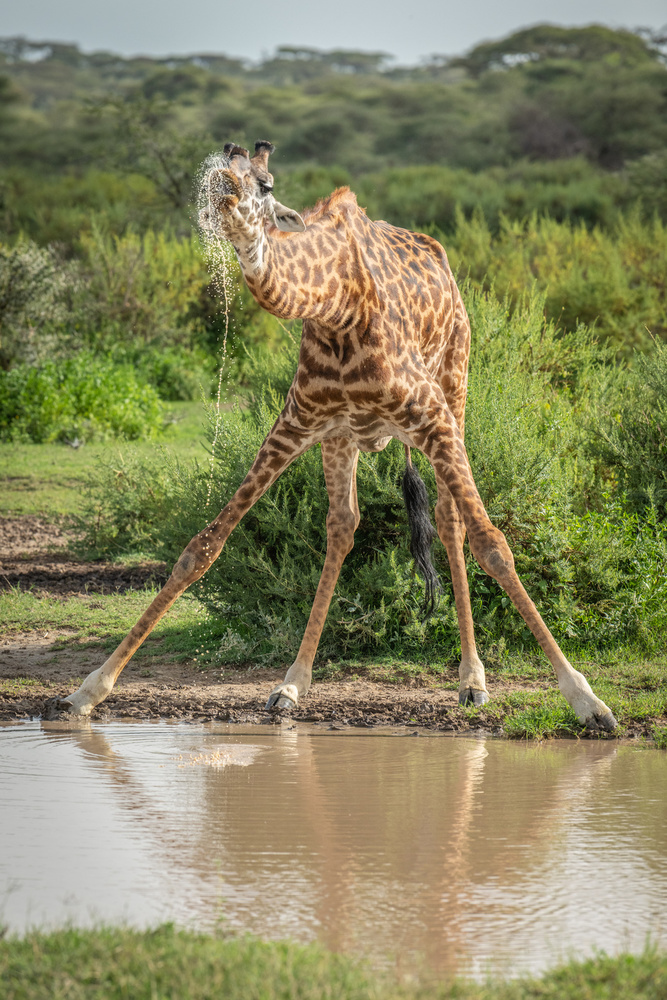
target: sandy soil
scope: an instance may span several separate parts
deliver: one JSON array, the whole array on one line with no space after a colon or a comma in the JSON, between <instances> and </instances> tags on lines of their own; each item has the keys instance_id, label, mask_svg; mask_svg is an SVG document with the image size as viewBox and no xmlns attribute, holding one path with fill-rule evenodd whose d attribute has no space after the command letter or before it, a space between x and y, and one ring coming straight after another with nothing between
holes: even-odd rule
<instances>
[{"instance_id":1,"label":"sandy soil","mask_svg":"<svg viewBox=\"0 0 667 1000\"><path fill-rule=\"evenodd\" d=\"M278 671L199 670L193 663L174 663L160 658L158 647L152 657L129 662L110 697L93 711L92 718L169 718L267 723L273 719L279 720L281 713L265 713L264 706L271 688L282 679ZM415 680L400 685L353 679L314 683L307 698L291 714L294 719L338 726L409 725L445 731L501 731L502 719L490 703L482 718L471 723L457 704L457 692L425 679L421 684ZM0 590L10 586L31 587L37 594L66 597L125 592L165 578L165 566L156 562L128 569L104 563L87 563L76 560L66 548L68 539L61 529L36 517L0 518ZM58 716L56 701L78 687L82 679L106 659L100 645L78 642L65 631L56 630L0 634L0 720ZM522 685L508 685L493 677L490 691L517 689ZM526 685L525 690L534 690L541 685Z\"/></svg>"}]
</instances>

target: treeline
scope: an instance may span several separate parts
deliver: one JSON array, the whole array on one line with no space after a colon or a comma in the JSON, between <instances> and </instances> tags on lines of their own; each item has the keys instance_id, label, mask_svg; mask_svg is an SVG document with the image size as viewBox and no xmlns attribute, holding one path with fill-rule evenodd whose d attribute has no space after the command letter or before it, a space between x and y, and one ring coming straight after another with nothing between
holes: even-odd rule
<instances>
[{"instance_id":1,"label":"treeline","mask_svg":"<svg viewBox=\"0 0 667 1000\"><path fill-rule=\"evenodd\" d=\"M385 55L283 48L255 68L224 57L202 56L166 60L124 59L103 52L86 57L74 46L6 39L0 46L0 71L3 75L1 130L5 165L35 166L47 161L54 170L80 169L95 164L145 172L148 160L160 163L167 198L178 201L188 196L178 178L185 163L188 179L204 154L230 138L247 143L264 136L278 144L277 165L310 164L342 166L355 177L383 168L435 164L474 171L510 165L518 160L546 161L579 157L607 171L617 171L648 156L661 156L667 144L667 68L661 39L595 26L575 30L541 25L477 48L460 58L435 57L418 67L391 70Z\"/></svg>"},{"instance_id":2,"label":"treeline","mask_svg":"<svg viewBox=\"0 0 667 1000\"><path fill-rule=\"evenodd\" d=\"M192 194L201 159L231 136L245 142L267 135L280 145L272 161L280 198L299 210L343 184L351 184L371 217L431 232L445 244L459 275L515 305L532 288L544 293L546 317L566 333L585 323L618 357L630 358L634 349L648 350L667 331L667 243L667 68L663 38L596 26L568 29L542 25L478 47L458 58L434 57L417 67L396 67L385 54L283 48L256 66L222 56L125 59L109 53L82 54L75 45L0 39L0 369L62 361L83 350L116 365L131 365L164 400L195 397L202 385L206 393L226 334L218 296L193 236ZM244 346L285 344L287 334L242 291L231 297L230 354L234 375L243 376ZM23 426L13 410L1 433ZM51 419L50 435L69 434Z\"/></svg>"}]
</instances>

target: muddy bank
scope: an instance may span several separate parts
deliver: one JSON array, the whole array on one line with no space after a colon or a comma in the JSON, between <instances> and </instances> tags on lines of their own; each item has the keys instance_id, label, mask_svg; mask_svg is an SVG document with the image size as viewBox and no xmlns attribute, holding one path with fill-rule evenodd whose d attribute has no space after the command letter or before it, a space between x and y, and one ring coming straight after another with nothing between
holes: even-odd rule
<instances>
[{"instance_id":1,"label":"muddy bank","mask_svg":"<svg viewBox=\"0 0 667 1000\"><path fill-rule=\"evenodd\" d=\"M193 662L175 663L160 656L159 643L150 638L143 648L151 654L130 661L112 694L92 712L92 719L133 718L167 718L200 721L214 720L264 724L282 718L286 713L267 713L264 708L269 692L284 676L284 670L201 670ZM494 698L512 691L536 692L552 686L543 682L509 682L497 676L488 678L491 702L472 718L458 704L456 669L452 668L444 676L413 678L401 684L376 682L355 677L314 683L307 698L290 714L293 719L333 726L412 726L448 732L483 732L501 734L506 712ZM43 596L64 598L121 593L143 588L148 582L161 583L167 574L163 564L151 563L130 567L76 560L68 547L72 537L62 528L38 517L0 518L0 589L17 586ZM54 716L53 701L74 691L88 673L101 665L108 655L99 642L81 642L60 628L0 634L0 721ZM650 736L650 724L627 727L624 736Z\"/></svg>"},{"instance_id":2,"label":"muddy bank","mask_svg":"<svg viewBox=\"0 0 667 1000\"><path fill-rule=\"evenodd\" d=\"M282 678L278 670L235 671L215 669L205 672L188 663L164 662L158 656L129 662L110 697L93 711L93 719L133 717L138 718L164 717L191 720L214 720L265 723L281 716L263 711L270 690ZM435 687L407 687L355 679L315 682L303 704L289 714L297 720L344 725L416 725L456 731L471 728L462 711L458 708L456 691ZM105 654L98 648L76 644L61 645L67 634L62 631L9 635L0 640L0 721L51 714L47 703L74 690L86 674L101 664ZM498 729L500 723L491 716L482 723L475 721L473 728Z\"/></svg>"},{"instance_id":3,"label":"muddy bank","mask_svg":"<svg viewBox=\"0 0 667 1000\"><path fill-rule=\"evenodd\" d=\"M307 697L297 708L288 712L266 712L264 707L271 688L283 678L280 670L236 670L212 668L204 672L192 663L176 663L161 659L157 649L155 655L129 662L110 696L92 711L92 720L135 719L174 719L186 721L219 721L252 724L280 723L286 717L331 728L397 726L453 733L502 735L507 711L494 698L512 691L544 691L548 685L509 683L495 677L489 680L490 703L472 718L459 704L454 675L440 682L427 678L402 684L376 682L356 677L314 682ZM14 635L0 639L0 723L32 718L54 719L61 716L52 703L75 690L86 675L104 661L106 654L98 644L87 645L72 641L63 646L66 634L56 631ZM623 738L651 737L651 725L632 724L623 731ZM617 738L582 733L582 738Z\"/></svg>"}]
</instances>

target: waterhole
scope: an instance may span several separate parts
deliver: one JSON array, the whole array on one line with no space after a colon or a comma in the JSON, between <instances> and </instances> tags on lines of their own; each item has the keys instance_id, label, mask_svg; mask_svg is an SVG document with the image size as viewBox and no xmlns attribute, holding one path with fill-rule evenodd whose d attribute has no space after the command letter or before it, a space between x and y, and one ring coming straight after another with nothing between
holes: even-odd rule
<instances>
[{"instance_id":1,"label":"waterhole","mask_svg":"<svg viewBox=\"0 0 667 1000\"><path fill-rule=\"evenodd\" d=\"M0 921L17 933L27 928L124 922L142 927L170 919L183 926L320 942L332 949L368 956L375 964L474 975L539 971L566 957L642 948L647 940L667 945L667 753L610 742L514 743L484 739L325 731L290 725L258 727L156 723L30 723L0 729Z\"/></svg>"}]
</instances>

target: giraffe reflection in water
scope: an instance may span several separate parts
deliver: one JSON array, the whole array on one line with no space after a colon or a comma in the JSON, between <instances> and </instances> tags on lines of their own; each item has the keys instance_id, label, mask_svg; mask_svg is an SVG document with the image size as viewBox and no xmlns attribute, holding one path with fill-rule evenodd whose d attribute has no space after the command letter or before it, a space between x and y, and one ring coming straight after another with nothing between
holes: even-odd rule
<instances>
[{"instance_id":1,"label":"giraffe reflection in water","mask_svg":"<svg viewBox=\"0 0 667 1000\"><path fill-rule=\"evenodd\" d=\"M157 798L141 753L125 756L122 744L95 727L68 734L116 794L117 801L175 876L180 868L197 886L186 909L198 925L213 924L220 911L229 927L273 938L317 939L333 950L360 952L410 968L421 961L435 972L482 972L491 962L526 968L550 962L580 946L610 946L595 934L614 913L612 933L623 937L618 906L625 878L632 878L632 907L652 913L650 899L644 907L641 868L652 892L667 893L667 804L637 816L626 815L628 796L638 789L632 761L642 756L645 790L664 780L664 761L611 743L523 745L468 739L332 735L282 727L269 734L262 727L239 737L232 728L195 737L173 726L181 750L163 763ZM661 845L658 853L646 846L654 840ZM636 929L645 926L635 913ZM145 742L155 740L155 726Z\"/></svg>"}]
</instances>

